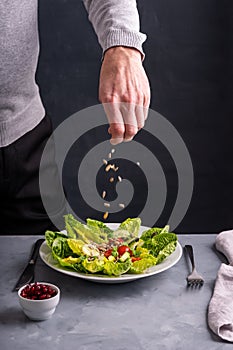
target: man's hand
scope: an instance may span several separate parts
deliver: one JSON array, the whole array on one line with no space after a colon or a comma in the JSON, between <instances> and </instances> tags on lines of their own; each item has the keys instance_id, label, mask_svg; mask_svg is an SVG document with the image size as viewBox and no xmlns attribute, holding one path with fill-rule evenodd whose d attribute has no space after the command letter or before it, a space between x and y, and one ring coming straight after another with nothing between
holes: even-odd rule
<instances>
[{"instance_id":1,"label":"man's hand","mask_svg":"<svg viewBox=\"0 0 233 350\"><path fill-rule=\"evenodd\" d=\"M112 136L111 141L112 144L116 144L124 141L130 141L144 125L150 102L150 92L149 81L142 65L141 54L137 49L119 46L108 49L105 53L100 74L99 93L99 98L104 107L110 125L109 132Z\"/></svg>"}]
</instances>

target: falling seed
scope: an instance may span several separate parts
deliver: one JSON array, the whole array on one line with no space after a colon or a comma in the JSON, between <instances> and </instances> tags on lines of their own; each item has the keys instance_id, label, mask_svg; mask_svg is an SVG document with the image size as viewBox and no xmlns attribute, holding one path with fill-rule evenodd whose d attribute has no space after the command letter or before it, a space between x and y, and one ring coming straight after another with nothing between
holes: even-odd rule
<instances>
[{"instance_id":1,"label":"falling seed","mask_svg":"<svg viewBox=\"0 0 233 350\"><path fill-rule=\"evenodd\" d=\"M106 220L109 214L108 212L105 212L103 216L104 220Z\"/></svg>"},{"instance_id":2,"label":"falling seed","mask_svg":"<svg viewBox=\"0 0 233 350\"><path fill-rule=\"evenodd\" d=\"M114 177L111 177L109 181L112 183L113 181L114 183Z\"/></svg>"},{"instance_id":3,"label":"falling seed","mask_svg":"<svg viewBox=\"0 0 233 350\"><path fill-rule=\"evenodd\" d=\"M103 191L102 194L102 195L103 200L106 196L106 191Z\"/></svg>"},{"instance_id":4,"label":"falling seed","mask_svg":"<svg viewBox=\"0 0 233 350\"><path fill-rule=\"evenodd\" d=\"M115 149L112 149L111 151L112 155L115 151Z\"/></svg>"},{"instance_id":5,"label":"falling seed","mask_svg":"<svg viewBox=\"0 0 233 350\"><path fill-rule=\"evenodd\" d=\"M135 163L139 166L140 166L140 162Z\"/></svg>"},{"instance_id":6,"label":"falling seed","mask_svg":"<svg viewBox=\"0 0 233 350\"><path fill-rule=\"evenodd\" d=\"M110 203L104 203L105 208L106 207L110 207Z\"/></svg>"},{"instance_id":7,"label":"falling seed","mask_svg":"<svg viewBox=\"0 0 233 350\"><path fill-rule=\"evenodd\" d=\"M105 169L106 172L108 172L111 168L112 165L110 164L108 164Z\"/></svg>"},{"instance_id":8,"label":"falling seed","mask_svg":"<svg viewBox=\"0 0 233 350\"><path fill-rule=\"evenodd\" d=\"M108 155L109 160L110 158L111 160L112 155L110 152Z\"/></svg>"},{"instance_id":9,"label":"falling seed","mask_svg":"<svg viewBox=\"0 0 233 350\"><path fill-rule=\"evenodd\" d=\"M121 182L122 180L121 176L118 176L118 181Z\"/></svg>"},{"instance_id":10,"label":"falling seed","mask_svg":"<svg viewBox=\"0 0 233 350\"><path fill-rule=\"evenodd\" d=\"M108 163L109 162L105 159L103 159L103 162L106 166Z\"/></svg>"},{"instance_id":11,"label":"falling seed","mask_svg":"<svg viewBox=\"0 0 233 350\"><path fill-rule=\"evenodd\" d=\"M119 207L124 208L125 208L125 206L122 202L121 204L120 202Z\"/></svg>"}]
</instances>

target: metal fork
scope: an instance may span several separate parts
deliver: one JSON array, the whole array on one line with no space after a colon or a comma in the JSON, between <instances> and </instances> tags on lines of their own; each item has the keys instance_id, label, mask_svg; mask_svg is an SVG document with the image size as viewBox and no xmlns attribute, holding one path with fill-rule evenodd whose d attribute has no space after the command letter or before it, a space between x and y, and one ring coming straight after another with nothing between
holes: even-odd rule
<instances>
[{"instance_id":1,"label":"metal fork","mask_svg":"<svg viewBox=\"0 0 233 350\"><path fill-rule=\"evenodd\" d=\"M193 287L201 287L204 283L204 279L197 271L195 265L193 247L190 245L185 245L186 252L187 252L191 262L192 266L192 273L188 275L186 279L187 281L187 285Z\"/></svg>"}]
</instances>

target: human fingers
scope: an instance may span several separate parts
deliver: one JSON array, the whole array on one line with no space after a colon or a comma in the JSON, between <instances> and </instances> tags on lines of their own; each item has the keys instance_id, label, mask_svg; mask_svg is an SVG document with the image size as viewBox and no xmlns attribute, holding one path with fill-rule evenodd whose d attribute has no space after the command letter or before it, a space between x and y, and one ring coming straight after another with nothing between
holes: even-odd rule
<instances>
[{"instance_id":1,"label":"human fingers","mask_svg":"<svg viewBox=\"0 0 233 350\"><path fill-rule=\"evenodd\" d=\"M140 105L135 105L135 114L137 121L138 130L142 129L144 126L145 122L144 107Z\"/></svg>"},{"instance_id":2,"label":"human fingers","mask_svg":"<svg viewBox=\"0 0 233 350\"><path fill-rule=\"evenodd\" d=\"M135 112L135 104L131 103L121 103L120 106L120 108L122 116L124 123L125 128L124 137L124 142L126 142L131 141L138 131L138 125L137 118Z\"/></svg>"},{"instance_id":3,"label":"human fingers","mask_svg":"<svg viewBox=\"0 0 233 350\"><path fill-rule=\"evenodd\" d=\"M109 127L108 131L111 136L110 143L114 145L121 143L124 139L125 127L122 115L119 107L120 103L103 103L103 106L109 123Z\"/></svg>"}]
</instances>

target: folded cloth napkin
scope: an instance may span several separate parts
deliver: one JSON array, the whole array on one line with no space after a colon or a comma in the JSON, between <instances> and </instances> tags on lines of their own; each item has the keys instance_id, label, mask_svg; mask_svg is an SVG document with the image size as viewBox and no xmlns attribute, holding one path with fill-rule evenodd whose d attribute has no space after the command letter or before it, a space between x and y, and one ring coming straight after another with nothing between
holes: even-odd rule
<instances>
[{"instance_id":1,"label":"folded cloth napkin","mask_svg":"<svg viewBox=\"0 0 233 350\"><path fill-rule=\"evenodd\" d=\"M209 326L213 332L223 339L228 341L233 342L233 230L221 232L217 237L215 243L216 249L225 255L229 262L229 265L222 263L218 272L212 297L209 304L208 311L208 322Z\"/></svg>"}]
</instances>

